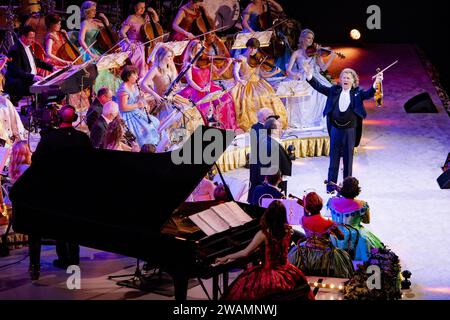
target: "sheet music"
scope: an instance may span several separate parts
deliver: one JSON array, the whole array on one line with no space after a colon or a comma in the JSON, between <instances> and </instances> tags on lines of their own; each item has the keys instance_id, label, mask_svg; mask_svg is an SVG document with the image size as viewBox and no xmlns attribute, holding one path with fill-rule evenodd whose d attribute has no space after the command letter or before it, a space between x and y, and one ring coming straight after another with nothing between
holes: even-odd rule
<instances>
[{"instance_id":1,"label":"sheet music","mask_svg":"<svg viewBox=\"0 0 450 320\"><path fill-rule=\"evenodd\" d=\"M213 210L209 209L198 213L198 214L200 218L212 228L215 232L216 233L222 232L230 228L230 225L222 218L218 215Z\"/></svg>"},{"instance_id":2,"label":"sheet music","mask_svg":"<svg viewBox=\"0 0 450 320\"><path fill-rule=\"evenodd\" d=\"M105 70L113 68L118 68L124 65L125 64L125 60L130 56L131 52L132 51L126 51L124 52L112 53L101 57L97 63L97 68L100 72L100 70Z\"/></svg>"},{"instance_id":3,"label":"sheet music","mask_svg":"<svg viewBox=\"0 0 450 320\"><path fill-rule=\"evenodd\" d=\"M178 56L182 54L184 51L189 42L190 41L172 41L170 42L158 42L153 49L147 60L147 63L154 62L155 57L156 53L161 46L165 46L168 47L173 50L174 54L174 56Z\"/></svg>"},{"instance_id":4,"label":"sheet music","mask_svg":"<svg viewBox=\"0 0 450 320\"><path fill-rule=\"evenodd\" d=\"M248 215L234 202L229 202L218 205L189 217L205 234L210 235L217 233L222 232L232 227L237 227L242 225L252 220L252 218Z\"/></svg>"},{"instance_id":5,"label":"sheet music","mask_svg":"<svg viewBox=\"0 0 450 320\"><path fill-rule=\"evenodd\" d=\"M232 47L232 49L241 49L246 48L246 44L249 39L252 38L257 38L260 42L260 47L267 47L270 45L270 41L273 33L273 31L264 31L260 32L253 32L255 33L246 32L238 33L236 37L236 39Z\"/></svg>"},{"instance_id":6,"label":"sheet music","mask_svg":"<svg viewBox=\"0 0 450 320\"><path fill-rule=\"evenodd\" d=\"M261 206L265 208L267 208L273 200L278 200L282 202L286 208L286 215L288 224L293 225L301 225L301 220L304 214L304 210L302 206L300 206L297 202L297 200L287 199L279 199L267 198L263 198L261 201Z\"/></svg>"},{"instance_id":7,"label":"sheet music","mask_svg":"<svg viewBox=\"0 0 450 320\"><path fill-rule=\"evenodd\" d=\"M208 236L212 235L216 233L216 231L210 226L201 218L197 214L189 217L194 223L196 225Z\"/></svg>"},{"instance_id":8,"label":"sheet music","mask_svg":"<svg viewBox=\"0 0 450 320\"><path fill-rule=\"evenodd\" d=\"M243 209L239 207L239 205L235 202L228 202L224 204L229 208L229 209L232 215L240 222L239 225L241 225L251 221L252 219Z\"/></svg>"}]
</instances>

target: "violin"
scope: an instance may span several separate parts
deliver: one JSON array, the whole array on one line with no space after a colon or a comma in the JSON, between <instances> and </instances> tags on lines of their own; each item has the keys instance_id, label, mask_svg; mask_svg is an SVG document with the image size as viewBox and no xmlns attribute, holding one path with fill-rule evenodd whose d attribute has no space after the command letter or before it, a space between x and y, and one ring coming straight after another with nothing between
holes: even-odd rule
<instances>
[{"instance_id":1,"label":"violin","mask_svg":"<svg viewBox=\"0 0 450 320\"><path fill-rule=\"evenodd\" d=\"M313 45L307 47L305 51L307 56L310 57L318 56L323 57L325 57L331 54L331 53L335 53L339 58L344 59L346 58L345 55L339 52L334 51L329 48L325 47L320 47L322 48L318 49L318 45L314 43Z\"/></svg>"},{"instance_id":2,"label":"violin","mask_svg":"<svg viewBox=\"0 0 450 320\"><path fill-rule=\"evenodd\" d=\"M287 76L286 72L285 72L277 67L274 63L274 58L271 58L267 56L260 52L258 52L254 55L249 57L248 59L248 63L250 67L254 68L261 67L261 69L268 72L273 71L275 70L273 69L279 69L280 72L285 76Z\"/></svg>"},{"instance_id":3,"label":"violin","mask_svg":"<svg viewBox=\"0 0 450 320\"><path fill-rule=\"evenodd\" d=\"M304 203L302 198L301 200L301 198L291 194L289 194L289 198L297 199L297 203L301 206L304 207Z\"/></svg>"},{"instance_id":4,"label":"violin","mask_svg":"<svg viewBox=\"0 0 450 320\"><path fill-rule=\"evenodd\" d=\"M382 82L378 82L380 83L377 83L376 89L374 97L375 102L377 107L381 107L383 103L383 89ZM380 73L381 69L379 68L376 69L377 74Z\"/></svg>"},{"instance_id":5,"label":"violin","mask_svg":"<svg viewBox=\"0 0 450 320\"><path fill-rule=\"evenodd\" d=\"M163 41L162 37L161 36L163 35L164 31L162 27L159 23L154 21L152 15L148 15L149 19L149 21L142 25L141 29L140 30L141 35L145 40L145 42L151 41L150 43L146 44L146 62L157 42L159 42ZM150 40L156 39L159 38L158 40L152 41Z\"/></svg>"},{"instance_id":6,"label":"violin","mask_svg":"<svg viewBox=\"0 0 450 320\"><path fill-rule=\"evenodd\" d=\"M65 32L60 32L65 39L66 40L64 44L60 47L56 55L60 58L67 61L75 61L74 65L75 64L81 64L83 63L82 59L78 59L76 62L75 59L79 58L80 54L80 52L77 47L73 44L67 36Z\"/></svg>"}]
</instances>

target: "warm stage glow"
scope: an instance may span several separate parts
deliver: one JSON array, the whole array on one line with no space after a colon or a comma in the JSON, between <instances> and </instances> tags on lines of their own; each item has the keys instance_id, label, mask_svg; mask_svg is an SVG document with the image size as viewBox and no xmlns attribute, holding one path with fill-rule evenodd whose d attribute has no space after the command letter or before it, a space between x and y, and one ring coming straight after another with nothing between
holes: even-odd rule
<instances>
[{"instance_id":1,"label":"warm stage glow","mask_svg":"<svg viewBox=\"0 0 450 320\"><path fill-rule=\"evenodd\" d=\"M356 29L352 29L350 32L350 37L354 40L359 40L361 37L361 33Z\"/></svg>"}]
</instances>

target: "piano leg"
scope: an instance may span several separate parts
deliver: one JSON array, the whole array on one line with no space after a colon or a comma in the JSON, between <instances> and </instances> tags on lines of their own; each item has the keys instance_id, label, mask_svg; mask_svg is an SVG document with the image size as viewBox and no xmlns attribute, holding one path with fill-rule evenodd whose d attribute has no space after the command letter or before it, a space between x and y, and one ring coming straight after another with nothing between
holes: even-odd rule
<instances>
[{"instance_id":1,"label":"piano leg","mask_svg":"<svg viewBox=\"0 0 450 320\"><path fill-rule=\"evenodd\" d=\"M187 297L188 283L189 277L184 275L180 275L180 274L176 275L172 274L173 282L174 282L175 298L176 301L186 301Z\"/></svg>"},{"instance_id":2,"label":"piano leg","mask_svg":"<svg viewBox=\"0 0 450 320\"><path fill-rule=\"evenodd\" d=\"M225 292L226 292L228 288L229 276L228 272L224 272L223 275L223 294L225 294Z\"/></svg>"},{"instance_id":3,"label":"piano leg","mask_svg":"<svg viewBox=\"0 0 450 320\"><path fill-rule=\"evenodd\" d=\"M212 277L212 287L213 301L217 301L218 300L219 288L219 275L217 274Z\"/></svg>"}]
</instances>

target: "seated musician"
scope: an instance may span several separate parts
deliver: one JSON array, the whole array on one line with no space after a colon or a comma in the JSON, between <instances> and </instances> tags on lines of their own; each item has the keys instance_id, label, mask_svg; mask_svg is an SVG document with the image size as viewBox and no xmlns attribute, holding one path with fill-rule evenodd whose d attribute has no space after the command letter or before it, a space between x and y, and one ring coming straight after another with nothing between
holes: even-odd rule
<instances>
[{"instance_id":1,"label":"seated musician","mask_svg":"<svg viewBox=\"0 0 450 320\"><path fill-rule=\"evenodd\" d=\"M133 13L127 17L127 18L123 23L119 33L120 37L125 40L122 44L122 51L130 50L130 54L129 57L132 63L139 71L139 76L140 78L144 77L148 69L146 62L145 52L144 39L141 30L142 28L149 18L146 14L146 0L134 0L132 3ZM154 9L152 12L152 17L153 21L160 21Z\"/></svg>"},{"instance_id":2,"label":"seated musician","mask_svg":"<svg viewBox=\"0 0 450 320\"><path fill-rule=\"evenodd\" d=\"M242 130L247 131L250 129L251 125L257 122L256 115L259 109L270 106L274 113L279 115L283 128L287 127L287 115L286 110L280 98L276 95L274 90L270 84L260 77L269 77L278 72L277 69L271 73L267 73L259 69L264 58L262 60L258 57L259 53L260 42L255 38L250 38L246 44L247 49L244 54L239 56L234 66L234 78L237 83L231 92L236 108L236 113L238 125Z\"/></svg>"},{"instance_id":3,"label":"seated musician","mask_svg":"<svg viewBox=\"0 0 450 320\"><path fill-rule=\"evenodd\" d=\"M137 84L138 76L137 69L132 66L127 66L122 70L121 78L123 81L117 92L118 103L121 116L124 120L126 125L137 140L137 142L140 147L145 144L152 144L157 145L160 141L160 136L157 130L159 126L160 122L157 118L150 114L145 102L141 98L141 94Z\"/></svg>"},{"instance_id":4,"label":"seated musician","mask_svg":"<svg viewBox=\"0 0 450 320\"><path fill-rule=\"evenodd\" d=\"M323 200L316 192L310 192L303 198L304 214L301 223L306 234L305 241L292 248L288 257L290 262L296 266L308 275L344 278L351 278L354 272L353 264L350 255L345 251L334 246L331 240L335 237L341 240L344 239L344 235L339 229L336 223L329 220L321 216L320 212L323 206Z\"/></svg>"},{"instance_id":5,"label":"seated musician","mask_svg":"<svg viewBox=\"0 0 450 320\"><path fill-rule=\"evenodd\" d=\"M261 202L263 198L281 199L285 197L281 191L278 187L278 184L282 182L282 175L279 169L276 174L266 176L264 183L259 185L254 188L253 194L253 198L250 204L261 206Z\"/></svg>"},{"instance_id":6,"label":"seated musician","mask_svg":"<svg viewBox=\"0 0 450 320\"><path fill-rule=\"evenodd\" d=\"M97 95L97 96L92 103L89 108L86 115L86 122L89 129L90 130L91 130L94 123L95 123L102 113L103 105L112 100L113 94L113 92L107 87L103 87L98 90Z\"/></svg>"},{"instance_id":7,"label":"seated musician","mask_svg":"<svg viewBox=\"0 0 450 320\"><path fill-rule=\"evenodd\" d=\"M11 102L6 94L2 94L3 90L4 81L4 77L2 73L0 73L0 139L3 139L7 145L11 146L16 140L26 140L26 132L17 110Z\"/></svg>"},{"instance_id":8,"label":"seated musician","mask_svg":"<svg viewBox=\"0 0 450 320\"><path fill-rule=\"evenodd\" d=\"M126 129L125 128L125 122L120 116L116 116L114 120L109 124L104 135L102 143L102 148L109 150L123 151L134 152L139 152L140 150L139 146L135 142L131 143L127 143L124 137Z\"/></svg>"},{"instance_id":9,"label":"seated musician","mask_svg":"<svg viewBox=\"0 0 450 320\"><path fill-rule=\"evenodd\" d=\"M208 102L196 105L196 107L201 113L207 125L214 119L217 123L217 127L224 129L230 129L234 130L238 129L236 119L235 106L231 95L227 92L223 92L224 90L212 81L213 73L220 75L231 65L232 59L228 58L227 64L222 67L222 69L218 69L214 64L201 64L200 61L186 72L186 78L188 86L178 93L185 98L190 98L193 102L197 103L208 95L215 92L222 93L220 96ZM184 64L185 68L191 62L201 48L200 40L192 40L187 47L185 51Z\"/></svg>"},{"instance_id":10,"label":"seated musician","mask_svg":"<svg viewBox=\"0 0 450 320\"><path fill-rule=\"evenodd\" d=\"M84 62L94 59L98 59L104 53L97 45L98 38L105 26L109 26L109 22L105 14L99 12L98 16L101 20L96 19L97 9L97 4L93 1L84 1L81 8L82 21L80 27L80 31L78 35L78 41L81 47L80 50L83 54L82 58ZM116 92L122 81L107 69L105 70L100 70L95 81L94 90L97 91L102 87L109 87L114 92Z\"/></svg>"},{"instance_id":11,"label":"seated musician","mask_svg":"<svg viewBox=\"0 0 450 320\"><path fill-rule=\"evenodd\" d=\"M61 28L61 17L56 14L48 14L45 19L46 26L48 31L45 38L45 44L46 62L55 66L63 67L68 65L72 62L63 59L57 56L57 54L60 49L68 39L68 35L66 31Z\"/></svg>"},{"instance_id":12,"label":"seated musician","mask_svg":"<svg viewBox=\"0 0 450 320\"><path fill-rule=\"evenodd\" d=\"M8 53L8 57L12 60L7 64L5 91L11 96L11 101L15 104L24 96L29 96L30 94L29 87L35 82L42 80L42 78L37 73L37 68L41 68L49 71L53 71L53 66L39 59L35 58L29 47L35 42L35 32L31 26L23 26L19 32L19 40L11 48Z\"/></svg>"},{"instance_id":13,"label":"seated musician","mask_svg":"<svg viewBox=\"0 0 450 320\"><path fill-rule=\"evenodd\" d=\"M111 122L117 117L119 113L118 104L113 101L108 101L103 107L102 113L101 115L94 124L90 132L90 138L92 143L95 148L102 148L102 143L108 127Z\"/></svg>"},{"instance_id":14,"label":"seated musician","mask_svg":"<svg viewBox=\"0 0 450 320\"><path fill-rule=\"evenodd\" d=\"M245 9L242 16L242 21L243 31L252 33L254 32L263 31L262 27L259 21L260 16L267 11L267 7L263 4L268 1L272 7L278 12L283 12L282 6L274 0L252 0Z\"/></svg>"},{"instance_id":15,"label":"seated musician","mask_svg":"<svg viewBox=\"0 0 450 320\"><path fill-rule=\"evenodd\" d=\"M154 60L152 66L141 82L141 87L144 92L152 95L158 108L157 113L158 119L163 120L172 111L167 104L163 104L163 100L164 94L172 83L177 78L178 73L174 64L174 53L169 47L162 45L157 50L154 56ZM183 102L176 97L180 97L176 95L175 98L176 98L175 105Z\"/></svg>"},{"instance_id":16,"label":"seated musician","mask_svg":"<svg viewBox=\"0 0 450 320\"><path fill-rule=\"evenodd\" d=\"M180 8L172 24L172 28L174 32L170 36L170 40L175 41L190 40L195 38L195 34L199 34L196 23L201 16L200 8L203 6L203 0L189 0L185 5Z\"/></svg>"},{"instance_id":17,"label":"seated musician","mask_svg":"<svg viewBox=\"0 0 450 320\"><path fill-rule=\"evenodd\" d=\"M269 205L261 219L261 230L257 232L250 244L244 249L238 252L222 257L216 259L216 263L226 263L232 260L243 258L248 256L262 245L265 245L265 260L263 264L252 267L242 272L230 286L221 298L224 300L258 300L263 299L271 295L289 293L303 285L304 289L303 294L300 298L306 300L314 300L314 296L303 273L296 267L289 262L287 258L292 231L291 227L287 224L286 209L284 205L278 201L274 201Z\"/></svg>"}]
</instances>

